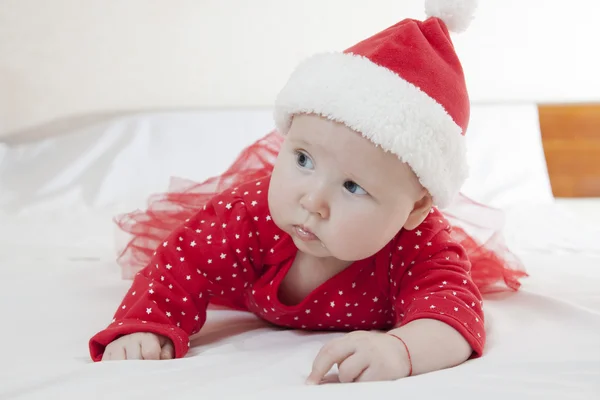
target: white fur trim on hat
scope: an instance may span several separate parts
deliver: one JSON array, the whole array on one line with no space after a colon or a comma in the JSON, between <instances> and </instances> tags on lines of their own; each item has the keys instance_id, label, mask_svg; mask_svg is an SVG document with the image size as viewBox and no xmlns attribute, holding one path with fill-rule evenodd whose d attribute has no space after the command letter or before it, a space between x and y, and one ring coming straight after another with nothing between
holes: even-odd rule
<instances>
[{"instance_id":1,"label":"white fur trim on hat","mask_svg":"<svg viewBox=\"0 0 600 400\"><path fill-rule=\"evenodd\" d=\"M424 187L429 190L436 205L443 207L449 204L460 189L468 174L465 139L460 128L442 106L418 88L384 67L378 66L365 57L342 53L327 53L314 56L299 65L277 97L275 107L275 123L280 133L287 134L294 114L313 113L344 124L383 148L395 154L403 161L410 165Z\"/></svg>"}]
</instances>

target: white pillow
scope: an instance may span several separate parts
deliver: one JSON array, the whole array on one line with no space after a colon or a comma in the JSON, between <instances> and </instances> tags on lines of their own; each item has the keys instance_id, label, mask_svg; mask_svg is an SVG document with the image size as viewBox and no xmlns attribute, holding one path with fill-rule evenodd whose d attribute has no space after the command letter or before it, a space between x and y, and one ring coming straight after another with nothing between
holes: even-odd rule
<instances>
[{"instance_id":1,"label":"white pillow","mask_svg":"<svg viewBox=\"0 0 600 400\"><path fill-rule=\"evenodd\" d=\"M543 148L539 123L538 107L534 104L508 104L506 105L476 105L472 107L471 118L467 133L468 158L470 169L470 175L462 190L464 194L482 203L499 208L507 208L515 205L532 204L548 204L554 201Z\"/></svg>"},{"instance_id":2,"label":"white pillow","mask_svg":"<svg viewBox=\"0 0 600 400\"><path fill-rule=\"evenodd\" d=\"M201 180L220 173L229 165L242 149L273 129L271 110L222 110L139 114L115 118L35 142L0 146L0 209L9 212L32 212L36 210L69 210L112 207L124 212L132 207L143 207L148 195L166 190L171 175L194 180ZM472 111L472 120L467 135L471 176L464 188L464 193L478 201L497 207L504 207L524 203L547 203L553 201L541 143L536 105L526 105L474 105Z\"/></svg>"}]
</instances>

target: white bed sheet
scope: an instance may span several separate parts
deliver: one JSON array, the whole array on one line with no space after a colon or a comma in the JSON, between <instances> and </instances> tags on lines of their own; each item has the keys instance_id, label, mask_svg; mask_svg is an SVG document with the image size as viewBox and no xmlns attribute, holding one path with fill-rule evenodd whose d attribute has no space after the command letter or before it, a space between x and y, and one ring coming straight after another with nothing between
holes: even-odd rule
<instances>
[{"instance_id":1,"label":"white bed sheet","mask_svg":"<svg viewBox=\"0 0 600 400\"><path fill-rule=\"evenodd\" d=\"M391 396L429 398L493 399L497 398L600 399L600 200L550 202L547 184L531 107L480 109L474 131L482 153L489 144L485 135L493 135L496 144L507 130L516 135L528 135L529 150L513 156L525 169L492 164L476 172L471 184L474 193L507 209L506 237L524 261L530 274L521 292L503 299L486 299L489 339L485 356L455 368L396 382L307 387L302 384L321 345L337 335L278 330L245 313L211 309L208 323L194 341L190 354L180 361L91 363L87 347L88 339L108 322L130 282L121 280L121 273L115 262L115 228L111 221L113 214L143 203L149 192L164 189L171 173L198 180L225 167L238 150L270 129L267 112L214 113L209 115L190 113L126 118L39 142L0 147L0 313L2 324L0 343L4 346L0 361L0 399L107 398L144 399L153 398L204 399L236 397L270 399ZM238 132L239 143L213 159L200 151L210 137L224 143L232 138L211 135L215 128ZM511 126L499 124L503 119L528 129L515 133ZM199 147L188 146L189 139Z\"/></svg>"},{"instance_id":2,"label":"white bed sheet","mask_svg":"<svg viewBox=\"0 0 600 400\"><path fill-rule=\"evenodd\" d=\"M520 250L531 276L520 293L502 299L492 298L485 303L489 326L489 341L485 356L455 368L396 382L308 387L303 385L313 358L321 345L338 334L318 334L281 330L268 326L250 314L221 310L210 310L208 323L193 343L193 348L185 359L175 361L91 363L87 349L87 339L108 322L129 283L120 279L120 273L114 262L114 229L108 213L83 213L78 215L4 216L1 221L0 252L0 274L3 288L0 292L0 312L3 322L0 341L4 346L0 363L0 398L30 399L75 398L154 398L168 396L175 398L228 398L233 397L269 399L344 396L388 396L468 399L495 398L598 399L600 387L600 253L595 249ZM532 226L519 214L521 232ZM595 209L600 212L600 201Z\"/></svg>"}]
</instances>

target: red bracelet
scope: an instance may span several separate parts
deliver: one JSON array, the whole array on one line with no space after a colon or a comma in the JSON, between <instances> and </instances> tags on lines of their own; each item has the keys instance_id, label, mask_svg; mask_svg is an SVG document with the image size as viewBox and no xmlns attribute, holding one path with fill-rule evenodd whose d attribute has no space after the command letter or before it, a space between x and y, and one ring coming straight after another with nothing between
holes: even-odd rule
<instances>
[{"instance_id":1,"label":"red bracelet","mask_svg":"<svg viewBox=\"0 0 600 400\"><path fill-rule=\"evenodd\" d=\"M409 366L410 368L408 377L409 376L411 376L413 371L413 369L411 357L408 347L403 339L391 333L388 333L389 335L398 339L404 346L406 350L408 356Z\"/></svg>"}]
</instances>

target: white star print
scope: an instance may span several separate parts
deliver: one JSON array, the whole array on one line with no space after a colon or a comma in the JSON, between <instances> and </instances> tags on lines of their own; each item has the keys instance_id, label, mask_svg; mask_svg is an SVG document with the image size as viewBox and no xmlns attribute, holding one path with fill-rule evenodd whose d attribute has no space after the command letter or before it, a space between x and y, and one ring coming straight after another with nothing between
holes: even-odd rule
<instances>
[{"instance_id":1,"label":"white star print","mask_svg":"<svg viewBox=\"0 0 600 400\"><path fill-rule=\"evenodd\" d=\"M225 253L221 253L220 257L221 259L225 259L226 258L226 254Z\"/></svg>"},{"instance_id":2,"label":"white star print","mask_svg":"<svg viewBox=\"0 0 600 400\"><path fill-rule=\"evenodd\" d=\"M331 304L330 305L332 308L335 307L335 302L333 301L329 303Z\"/></svg>"},{"instance_id":3,"label":"white star print","mask_svg":"<svg viewBox=\"0 0 600 400\"><path fill-rule=\"evenodd\" d=\"M186 280L191 280L191 275L187 275L186 278Z\"/></svg>"},{"instance_id":4,"label":"white star print","mask_svg":"<svg viewBox=\"0 0 600 400\"><path fill-rule=\"evenodd\" d=\"M212 264L212 259L208 259L207 262L208 264Z\"/></svg>"},{"instance_id":5,"label":"white star print","mask_svg":"<svg viewBox=\"0 0 600 400\"><path fill-rule=\"evenodd\" d=\"M275 241L279 240L280 236L279 238L279 235L274 235L274 240L277 240Z\"/></svg>"},{"instance_id":6,"label":"white star print","mask_svg":"<svg viewBox=\"0 0 600 400\"><path fill-rule=\"evenodd\" d=\"M228 209L231 209L232 207L231 203L227 203L225 207Z\"/></svg>"},{"instance_id":7,"label":"white star print","mask_svg":"<svg viewBox=\"0 0 600 400\"><path fill-rule=\"evenodd\" d=\"M415 245L414 249L415 248L416 249L420 249L420 246L419 245Z\"/></svg>"},{"instance_id":8,"label":"white star print","mask_svg":"<svg viewBox=\"0 0 600 400\"><path fill-rule=\"evenodd\" d=\"M305 312L306 314L310 314L311 310L309 309L308 308Z\"/></svg>"},{"instance_id":9,"label":"white star print","mask_svg":"<svg viewBox=\"0 0 600 400\"><path fill-rule=\"evenodd\" d=\"M267 221L271 221L271 217L269 214L266 218Z\"/></svg>"},{"instance_id":10,"label":"white star print","mask_svg":"<svg viewBox=\"0 0 600 400\"><path fill-rule=\"evenodd\" d=\"M169 317L171 317L171 313L170 312L166 312L166 316Z\"/></svg>"},{"instance_id":11,"label":"white star print","mask_svg":"<svg viewBox=\"0 0 600 400\"><path fill-rule=\"evenodd\" d=\"M417 236L421 236L422 234L423 233L419 230L417 230L416 233Z\"/></svg>"},{"instance_id":12,"label":"white star print","mask_svg":"<svg viewBox=\"0 0 600 400\"><path fill-rule=\"evenodd\" d=\"M454 311L457 312L458 312L459 308L458 310L458 307L454 307Z\"/></svg>"},{"instance_id":13,"label":"white star print","mask_svg":"<svg viewBox=\"0 0 600 400\"><path fill-rule=\"evenodd\" d=\"M432 246L432 242L427 242L427 246Z\"/></svg>"},{"instance_id":14,"label":"white star print","mask_svg":"<svg viewBox=\"0 0 600 400\"><path fill-rule=\"evenodd\" d=\"M222 279L219 275L216 279L218 281L220 281Z\"/></svg>"},{"instance_id":15,"label":"white star print","mask_svg":"<svg viewBox=\"0 0 600 400\"><path fill-rule=\"evenodd\" d=\"M132 296L135 296L136 292L135 290L133 293L132 291Z\"/></svg>"},{"instance_id":16,"label":"white star print","mask_svg":"<svg viewBox=\"0 0 600 400\"><path fill-rule=\"evenodd\" d=\"M167 264L166 267L169 271L172 267L170 264Z\"/></svg>"},{"instance_id":17,"label":"white star print","mask_svg":"<svg viewBox=\"0 0 600 400\"><path fill-rule=\"evenodd\" d=\"M373 302L378 302L379 299L376 297L374 297L373 300Z\"/></svg>"},{"instance_id":18,"label":"white star print","mask_svg":"<svg viewBox=\"0 0 600 400\"><path fill-rule=\"evenodd\" d=\"M338 293L340 294L338 295L343 295L343 291L340 290Z\"/></svg>"},{"instance_id":19,"label":"white star print","mask_svg":"<svg viewBox=\"0 0 600 400\"><path fill-rule=\"evenodd\" d=\"M346 313L347 317L351 317L352 315L352 313L347 313L347 315Z\"/></svg>"},{"instance_id":20,"label":"white star print","mask_svg":"<svg viewBox=\"0 0 600 400\"><path fill-rule=\"evenodd\" d=\"M183 258L182 256L180 259L181 262L184 262L185 260L184 256Z\"/></svg>"},{"instance_id":21,"label":"white star print","mask_svg":"<svg viewBox=\"0 0 600 400\"><path fill-rule=\"evenodd\" d=\"M430 308L430 309L434 309L437 307L435 305L431 305Z\"/></svg>"},{"instance_id":22,"label":"white star print","mask_svg":"<svg viewBox=\"0 0 600 400\"><path fill-rule=\"evenodd\" d=\"M126 309L126 305L124 305L120 308L125 309Z\"/></svg>"},{"instance_id":23,"label":"white star print","mask_svg":"<svg viewBox=\"0 0 600 400\"><path fill-rule=\"evenodd\" d=\"M193 240L190 244L191 247L195 247L196 246L196 242L194 241Z\"/></svg>"},{"instance_id":24,"label":"white star print","mask_svg":"<svg viewBox=\"0 0 600 400\"><path fill-rule=\"evenodd\" d=\"M168 245L168 241L166 241L163 243L163 247L166 247Z\"/></svg>"},{"instance_id":25,"label":"white star print","mask_svg":"<svg viewBox=\"0 0 600 400\"><path fill-rule=\"evenodd\" d=\"M173 286L171 283L168 287L170 288L168 289L172 289L173 287Z\"/></svg>"},{"instance_id":26,"label":"white star print","mask_svg":"<svg viewBox=\"0 0 600 400\"><path fill-rule=\"evenodd\" d=\"M183 300L183 302L187 302L188 301L187 297L184 297Z\"/></svg>"},{"instance_id":27,"label":"white star print","mask_svg":"<svg viewBox=\"0 0 600 400\"><path fill-rule=\"evenodd\" d=\"M467 285L465 284L467 284L467 280L463 280L463 284Z\"/></svg>"},{"instance_id":28,"label":"white star print","mask_svg":"<svg viewBox=\"0 0 600 400\"><path fill-rule=\"evenodd\" d=\"M150 289L149 292L151 294L155 293L154 292L153 289Z\"/></svg>"},{"instance_id":29,"label":"white star print","mask_svg":"<svg viewBox=\"0 0 600 400\"><path fill-rule=\"evenodd\" d=\"M348 307L352 304L349 303L346 303L345 306Z\"/></svg>"},{"instance_id":30,"label":"white star print","mask_svg":"<svg viewBox=\"0 0 600 400\"><path fill-rule=\"evenodd\" d=\"M356 287L356 283L354 281L352 284L352 288L355 288Z\"/></svg>"},{"instance_id":31,"label":"white star print","mask_svg":"<svg viewBox=\"0 0 600 400\"><path fill-rule=\"evenodd\" d=\"M419 286L415 286L414 289L415 290L419 290Z\"/></svg>"},{"instance_id":32,"label":"white star print","mask_svg":"<svg viewBox=\"0 0 600 400\"><path fill-rule=\"evenodd\" d=\"M399 251L403 250L403 246L399 246L398 249Z\"/></svg>"},{"instance_id":33,"label":"white star print","mask_svg":"<svg viewBox=\"0 0 600 400\"><path fill-rule=\"evenodd\" d=\"M252 201L251 204L253 206L255 206L259 203L256 201Z\"/></svg>"},{"instance_id":34,"label":"white star print","mask_svg":"<svg viewBox=\"0 0 600 400\"><path fill-rule=\"evenodd\" d=\"M151 314L152 312L152 308L147 308L146 311L147 314Z\"/></svg>"},{"instance_id":35,"label":"white star print","mask_svg":"<svg viewBox=\"0 0 600 400\"><path fill-rule=\"evenodd\" d=\"M177 247L176 249L177 251L181 251L182 250L181 247Z\"/></svg>"}]
</instances>

